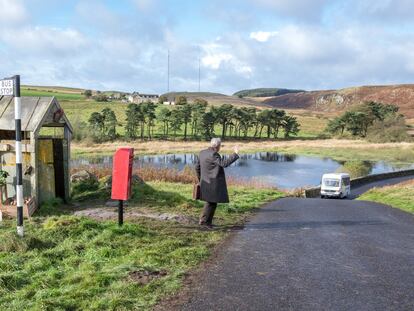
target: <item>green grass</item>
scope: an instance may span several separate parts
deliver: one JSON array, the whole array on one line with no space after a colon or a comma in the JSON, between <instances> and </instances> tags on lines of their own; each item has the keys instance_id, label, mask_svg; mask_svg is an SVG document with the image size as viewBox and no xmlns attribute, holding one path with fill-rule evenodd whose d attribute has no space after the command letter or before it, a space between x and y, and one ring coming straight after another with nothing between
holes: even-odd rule
<instances>
[{"instance_id":1,"label":"green grass","mask_svg":"<svg viewBox=\"0 0 414 311\"><path fill-rule=\"evenodd\" d=\"M405 182L391 186L387 186L379 188L374 188L360 196L357 200L363 200L376 202L386 204L405 211L414 214L414 181Z\"/></svg>"},{"instance_id":2,"label":"green grass","mask_svg":"<svg viewBox=\"0 0 414 311\"><path fill-rule=\"evenodd\" d=\"M43 97L52 97L52 96L56 97L59 101L64 100L81 100L85 98L83 95L76 93L68 93L50 90L38 90L32 89L22 88L21 93L22 96Z\"/></svg>"},{"instance_id":3,"label":"green grass","mask_svg":"<svg viewBox=\"0 0 414 311\"><path fill-rule=\"evenodd\" d=\"M111 102L98 102L91 100L87 100L83 99L78 101L72 100L63 100L59 102L71 122L78 120L85 122L89 119L90 115L94 112L101 112L105 108L110 108L115 112L117 119L121 124L124 123L126 118L125 112L128 105L129 104L115 101ZM123 133L123 128L118 126L117 131Z\"/></svg>"},{"instance_id":4,"label":"green grass","mask_svg":"<svg viewBox=\"0 0 414 311\"><path fill-rule=\"evenodd\" d=\"M0 227L0 310L149 310L159 300L178 291L185 273L207 258L212 250L226 235L225 230L211 231L199 231L196 226L150 220L128 220L120 229L114 221L97 221L85 218L71 216L69 210L59 208L55 201L43 212L57 216L37 216L25 225L26 235L22 240L15 235L15 221L5 220ZM190 200L191 185L164 183L151 183L134 187L134 195L127 209L143 208L199 216L201 203ZM253 208L267 201L278 198L282 195L274 190L237 188L230 188L230 195L234 201L229 205L219 205L217 213L217 222L222 225L238 223ZM131 274L138 271L166 271L166 275L143 286L131 278Z\"/></svg>"},{"instance_id":5,"label":"green grass","mask_svg":"<svg viewBox=\"0 0 414 311\"><path fill-rule=\"evenodd\" d=\"M117 133L121 135L125 134L124 126L126 117L125 112L127 108L128 104L117 101L109 102L98 102L91 100L87 100L83 99L79 100L61 99L60 103L66 114L71 122L75 122L77 120L87 122L90 116L94 112L100 112L105 108L110 108L115 112L117 119L121 125L117 127ZM287 113L298 118L298 122L302 125L300 131L296 137L299 138L317 138L324 130L328 121L327 118L312 115L302 114L295 114L290 111ZM156 122L154 133L157 136L162 136L162 126L160 122ZM221 135L222 127L219 125L215 125L215 132L217 135ZM184 131L184 125L181 130L177 132L178 138L182 138ZM254 136L255 129L250 129L248 133L249 138ZM263 139L266 135L265 128L262 133ZM283 130L278 137L283 138ZM192 130L189 126L188 133ZM160 109L159 105L156 110Z\"/></svg>"},{"instance_id":6,"label":"green grass","mask_svg":"<svg viewBox=\"0 0 414 311\"><path fill-rule=\"evenodd\" d=\"M385 147L380 150L369 148L350 148L346 146L342 147L335 146L334 148L321 148L316 145L314 146L293 146L281 147L273 149L269 149L269 151L278 151L283 153L304 155L320 157L326 157L331 158L337 161L384 161L397 166L402 165L411 164L414 160L414 151L412 150L395 147Z\"/></svg>"}]
</instances>

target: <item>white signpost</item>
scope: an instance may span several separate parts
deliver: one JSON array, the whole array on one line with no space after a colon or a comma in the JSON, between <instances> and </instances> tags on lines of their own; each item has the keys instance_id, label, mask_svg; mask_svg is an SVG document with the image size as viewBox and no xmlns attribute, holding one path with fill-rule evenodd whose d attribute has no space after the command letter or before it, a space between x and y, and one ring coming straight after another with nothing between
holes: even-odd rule
<instances>
[{"instance_id":1,"label":"white signpost","mask_svg":"<svg viewBox=\"0 0 414 311\"><path fill-rule=\"evenodd\" d=\"M0 96L14 96L14 79L3 79L5 80L0 80Z\"/></svg>"},{"instance_id":2,"label":"white signpost","mask_svg":"<svg viewBox=\"0 0 414 311\"><path fill-rule=\"evenodd\" d=\"M24 236L23 218L23 188L22 167L21 128L21 109L20 86L20 77L21 76L17 75L13 77L0 80L0 96L14 96L15 120L15 142L16 164L16 196L17 218L17 234L20 236Z\"/></svg>"}]
</instances>

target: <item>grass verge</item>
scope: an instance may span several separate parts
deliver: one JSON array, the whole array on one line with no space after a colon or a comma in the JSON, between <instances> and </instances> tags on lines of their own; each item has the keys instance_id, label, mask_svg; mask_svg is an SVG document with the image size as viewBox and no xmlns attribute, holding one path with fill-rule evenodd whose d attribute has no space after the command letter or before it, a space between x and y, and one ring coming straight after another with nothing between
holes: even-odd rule
<instances>
[{"instance_id":1,"label":"grass verge","mask_svg":"<svg viewBox=\"0 0 414 311\"><path fill-rule=\"evenodd\" d=\"M409 181L403 182L398 184L384 187L374 188L359 197L358 200L363 200L376 202L386 204L405 211L414 214L414 179Z\"/></svg>"},{"instance_id":2,"label":"grass verge","mask_svg":"<svg viewBox=\"0 0 414 311\"><path fill-rule=\"evenodd\" d=\"M212 250L227 234L226 226L230 226L241 222L252 209L266 202L279 198L283 195L273 189L256 189L237 186L229 189L232 203L218 206L216 222L224 230L208 231L200 231L196 225L185 225L174 222L144 219L127 219L125 225L119 228L114 220L99 221L87 218L73 216L71 210L62 208L53 202L38 216L30 222L26 222L26 235L22 240L15 235L15 221L5 220L0 227L0 310L7 310L149 310L159 299L178 292L184 274L207 258ZM134 186L133 196L126 210L147 209L152 211L173 213L197 217L201 210L202 203L191 200L192 186L178 183L151 182ZM110 195L101 185L93 202L83 203L83 207L98 206ZM147 279L144 285L141 281L140 275Z\"/></svg>"}]
</instances>

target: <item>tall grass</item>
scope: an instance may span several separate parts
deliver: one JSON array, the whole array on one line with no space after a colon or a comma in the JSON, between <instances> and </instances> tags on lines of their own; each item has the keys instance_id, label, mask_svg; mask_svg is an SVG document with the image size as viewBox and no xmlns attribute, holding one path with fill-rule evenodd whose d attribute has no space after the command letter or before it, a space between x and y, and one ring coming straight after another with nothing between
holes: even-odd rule
<instances>
[{"instance_id":1,"label":"tall grass","mask_svg":"<svg viewBox=\"0 0 414 311\"><path fill-rule=\"evenodd\" d=\"M174 168L164 168L147 165L138 168L134 168L133 175L137 175L145 182L156 181L176 183L191 184L197 183L198 181L194 168L190 166L185 166L183 170L179 170ZM233 186L250 187L256 189L275 188L268 183L264 182L259 179L253 178L244 178L240 177L230 176L227 179L227 185ZM72 169L71 174L72 174L81 170L86 170L97 176L99 180L104 177L112 175L112 168L108 167L84 166L80 166L75 169Z\"/></svg>"}]
</instances>

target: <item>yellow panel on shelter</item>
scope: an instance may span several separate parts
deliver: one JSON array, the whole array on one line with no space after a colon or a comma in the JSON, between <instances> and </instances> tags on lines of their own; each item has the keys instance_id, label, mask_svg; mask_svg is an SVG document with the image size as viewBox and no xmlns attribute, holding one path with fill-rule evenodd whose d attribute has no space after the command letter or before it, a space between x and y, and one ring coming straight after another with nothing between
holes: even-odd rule
<instances>
[{"instance_id":1,"label":"yellow panel on shelter","mask_svg":"<svg viewBox=\"0 0 414 311\"><path fill-rule=\"evenodd\" d=\"M41 190L39 193L40 198L40 202L46 201L55 197L55 177L54 173L53 152L53 140L40 139L39 142L39 156L38 160L39 174L39 187Z\"/></svg>"}]
</instances>

